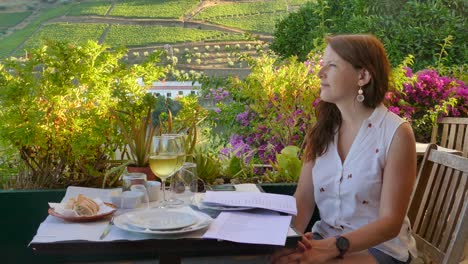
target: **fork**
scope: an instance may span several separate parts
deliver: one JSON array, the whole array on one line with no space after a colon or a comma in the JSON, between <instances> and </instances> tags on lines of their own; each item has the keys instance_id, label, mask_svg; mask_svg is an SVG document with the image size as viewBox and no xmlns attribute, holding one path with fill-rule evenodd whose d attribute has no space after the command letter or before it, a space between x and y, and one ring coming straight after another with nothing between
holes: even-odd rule
<instances>
[{"instance_id":1,"label":"fork","mask_svg":"<svg viewBox=\"0 0 468 264\"><path fill-rule=\"evenodd\" d=\"M103 240L107 235L109 233L112 226L113 224L114 226L114 216L112 216L112 217L108 224L99 238L101 240Z\"/></svg>"}]
</instances>

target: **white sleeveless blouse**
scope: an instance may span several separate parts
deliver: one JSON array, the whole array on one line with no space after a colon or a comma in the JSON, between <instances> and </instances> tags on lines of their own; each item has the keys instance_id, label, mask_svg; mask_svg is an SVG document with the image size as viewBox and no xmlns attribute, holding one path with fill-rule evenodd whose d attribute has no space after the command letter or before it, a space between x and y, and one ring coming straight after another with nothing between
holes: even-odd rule
<instances>
[{"instance_id":1,"label":"white sleeveless blouse","mask_svg":"<svg viewBox=\"0 0 468 264\"><path fill-rule=\"evenodd\" d=\"M355 230L378 219L379 215L380 199L383 180L383 172L386 162L387 156L395 131L405 121L390 111L385 106L381 105L376 108L368 119L364 121L354 141L344 162L342 164L337 148L337 135L329 145L326 153L316 159L312 172L313 177L315 201L320 211L321 220L315 223L311 231L321 234L324 238L343 234ZM415 240L411 234L409 218L406 216L398 236L375 247L377 249L401 261L407 261L409 250L413 256L417 255Z\"/></svg>"}]
</instances>

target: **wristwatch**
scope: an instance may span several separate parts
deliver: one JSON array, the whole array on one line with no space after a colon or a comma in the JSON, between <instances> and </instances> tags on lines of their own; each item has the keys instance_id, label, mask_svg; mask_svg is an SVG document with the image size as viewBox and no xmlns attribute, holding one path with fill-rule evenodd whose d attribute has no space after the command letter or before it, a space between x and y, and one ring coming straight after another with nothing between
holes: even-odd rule
<instances>
[{"instance_id":1,"label":"wristwatch","mask_svg":"<svg viewBox=\"0 0 468 264\"><path fill-rule=\"evenodd\" d=\"M350 244L349 240L345 237L341 236L336 236L336 246L339 252L338 258L342 259L347 251L348 251Z\"/></svg>"}]
</instances>

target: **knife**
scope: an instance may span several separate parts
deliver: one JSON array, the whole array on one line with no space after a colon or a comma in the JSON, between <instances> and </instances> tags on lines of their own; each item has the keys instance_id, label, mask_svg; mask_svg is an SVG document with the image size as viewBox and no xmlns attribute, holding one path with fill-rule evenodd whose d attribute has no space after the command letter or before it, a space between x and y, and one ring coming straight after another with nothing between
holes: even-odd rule
<instances>
[{"instance_id":1,"label":"knife","mask_svg":"<svg viewBox=\"0 0 468 264\"><path fill-rule=\"evenodd\" d=\"M114 217L112 217L108 224L99 238L101 240L103 240L107 235L109 233L112 226L113 224L114 226Z\"/></svg>"}]
</instances>

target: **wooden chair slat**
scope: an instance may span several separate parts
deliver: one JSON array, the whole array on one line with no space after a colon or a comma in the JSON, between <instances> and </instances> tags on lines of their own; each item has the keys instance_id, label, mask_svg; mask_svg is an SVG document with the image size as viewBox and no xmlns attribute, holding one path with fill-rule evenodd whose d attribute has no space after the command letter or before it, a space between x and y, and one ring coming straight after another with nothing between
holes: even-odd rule
<instances>
[{"instance_id":1,"label":"wooden chair slat","mask_svg":"<svg viewBox=\"0 0 468 264\"><path fill-rule=\"evenodd\" d=\"M461 149L462 153L462 156L467 157L468 157L468 125L465 129L464 138L463 143L464 141L463 148Z\"/></svg>"},{"instance_id":2,"label":"wooden chair slat","mask_svg":"<svg viewBox=\"0 0 468 264\"><path fill-rule=\"evenodd\" d=\"M458 215L457 207L455 203L458 197L457 193L461 178L460 177L460 172L455 170L451 176L450 174L450 186L447 192L447 196L444 202L444 205L441 214L439 218L439 225L443 226L441 232L437 232L433 235L438 239L435 243L437 247L446 249L447 243L453 230L450 230L451 226L447 224L454 215L454 214Z\"/></svg>"},{"instance_id":3,"label":"wooden chair slat","mask_svg":"<svg viewBox=\"0 0 468 264\"><path fill-rule=\"evenodd\" d=\"M445 225L447 217L443 214L445 210L449 210L452 206L450 202L453 194L449 192L449 190L453 181L458 181L453 177L454 169L447 167L442 182L442 187L438 196L436 200L436 205L434 208L434 216L432 220L434 224L432 233L430 239L434 245L438 246L440 242L441 238L441 234L443 234L446 227Z\"/></svg>"},{"instance_id":4,"label":"wooden chair slat","mask_svg":"<svg viewBox=\"0 0 468 264\"><path fill-rule=\"evenodd\" d=\"M441 151L433 151L430 156L430 160L434 162L434 163L443 164L454 169L465 172L466 171L468 171L468 165L467 158L462 156L445 153Z\"/></svg>"},{"instance_id":5,"label":"wooden chair slat","mask_svg":"<svg viewBox=\"0 0 468 264\"><path fill-rule=\"evenodd\" d=\"M449 129L449 127L444 125L442 128L442 135L441 139L440 146L445 147L447 147L448 143Z\"/></svg>"},{"instance_id":6,"label":"wooden chair slat","mask_svg":"<svg viewBox=\"0 0 468 264\"><path fill-rule=\"evenodd\" d=\"M449 148L454 149L455 147L455 138L457 131L457 124L451 124L446 126L450 127L449 128L449 135L447 145L446 147Z\"/></svg>"},{"instance_id":7,"label":"wooden chair slat","mask_svg":"<svg viewBox=\"0 0 468 264\"><path fill-rule=\"evenodd\" d=\"M444 263L458 263L463 253L464 247L464 243L468 236L468 206L466 190L465 189L465 194L463 198L464 203L460 215L461 219L456 226L454 233L454 237L452 238L448 248ZM467 173L463 173L465 174L465 178L468 177Z\"/></svg>"},{"instance_id":8,"label":"wooden chair slat","mask_svg":"<svg viewBox=\"0 0 468 264\"><path fill-rule=\"evenodd\" d=\"M420 208L419 209L414 223L414 227L418 234L424 234L428 223L428 218L424 218L426 214L426 212L430 210L429 205L430 205L429 200L430 202L432 191L433 186L434 188L434 181L435 181L437 177L435 176L440 173L439 172L440 167L436 164L434 164L431 171L427 181L424 189L421 189L425 192L424 193L419 203ZM417 187L419 186L418 184Z\"/></svg>"},{"instance_id":9,"label":"wooden chair slat","mask_svg":"<svg viewBox=\"0 0 468 264\"><path fill-rule=\"evenodd\" d=\"M430 150L437 149L437 146L434 144L430 144L428 145L421 164L426 164L426 166L421 166L415 182L415 186L426 186L428 182L432 169L433 162L428 159ZM411 223L415 223L418 212L421 207L420 204L412 203L408 208L407 214L409 219ZM425 192L425 188L414 188L411 198L412 201L422 201Z\"/></svg>"},{"instance_id":10,"label":"wooden chair slat","mask_svg":"<svg viewBox=\"0 0 468 264\"><path fill-rule=\"evenodd\" d=\"M437 219L436 201L441 193L441 187L443 183L442 179L445 174L446 168L445 166L439 166L438 173L434 175L433 186L427 186L431 188L425 188L428 193L429 199L424 202L427 202L427 209L424 215L420 215L423 219L420 231L420 235L430 242L432 242L432 235L435 230L435 222Z\"/></svg>"},{"instance_id":11,"label":"wooden chair slat","mask_svg":"<svg viewBox=\"0 0 468 264\"><path fill-rule=\"evenodd\" d=\"M463 124L468 125L468 119L463 117L443 117L439 122L439 123L456 124Z\"/></svg>"},{"instance_id":12,"label":"wooden chair slat","mask_svg":"<svg viewBox=\"0 0 468 264\"><path fill-rule=\"evenodd\" d=\"M455 141L455 145L454 149L461 150L463 149L463 142L465 131L465 130L467 127L467 125L464 125L460 124L459 126L458 124L458 128L457 135Z\"/></svg>"},{"instance_id":13,"label":"wooden chair slat","mask_svg":"<svg viewBox=\"0 0 468 264\"><path fill-rule=\"evenodd\" d=\"M457 188L453 191L454 195L454 199L452 203L446 206L451 206L450 213L446 218L446 222L444 224L447 228L446 233L441 236L441 240L439 246L440 249L447 249L450 239L452 239L451 235L452 235L455 229L456 223L460 216L467 190L467 175L463 176L461 172L458 172L459 181L458 182Z\"/></svg>"}]
</instances>

